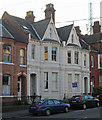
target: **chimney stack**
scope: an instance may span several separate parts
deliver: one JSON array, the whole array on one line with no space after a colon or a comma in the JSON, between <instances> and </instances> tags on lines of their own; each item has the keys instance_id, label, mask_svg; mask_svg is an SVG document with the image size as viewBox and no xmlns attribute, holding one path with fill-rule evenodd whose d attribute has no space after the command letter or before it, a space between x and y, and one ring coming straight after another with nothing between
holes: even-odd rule
<instances>
[{"instance_id":1,"label":"chimney stack","mask_svg":"<svg viewBox=\"0 0 102 120\"><path fill-rule=\"evenodd\" d=\"M81 34L81 31L79 26L77 26L75 27L77 34Z\"/></svg>"},{"instance_id":2,"label":"chimney stack","mask_svg":"<svg viewBox=\"0 0 102 120\"><path fill-rule=\"evenodd\" d=\"M35 16L33 15L33 11L29 11L25 13L27 14L26 15L25 19L31 22L35 22L34 21Z\"/></svg>"},{"instance_id":3,"label":"chimney stack","mask_svg":"<svg viewBox=\"0 0 102 120\"><path fill-rule=\"evenodd\" d=\"M54 22L55 24L55 12L54 5L50 3L51 4L47 4L46 7L45 12L44 10L45 14L45 18L50 18L52 14L53 23Z\"/></svg>"},{"instance_id":4,"label":"chimney stack","mask_svg":"<svg viewBox=\"0 0 102 120\"><path fill-rule=\"evenodd\" d=\"M101 26L99 25L99 21L95 21L93 27L93 34L99 34L101 31Z\"/></svg>"}]
</instances>

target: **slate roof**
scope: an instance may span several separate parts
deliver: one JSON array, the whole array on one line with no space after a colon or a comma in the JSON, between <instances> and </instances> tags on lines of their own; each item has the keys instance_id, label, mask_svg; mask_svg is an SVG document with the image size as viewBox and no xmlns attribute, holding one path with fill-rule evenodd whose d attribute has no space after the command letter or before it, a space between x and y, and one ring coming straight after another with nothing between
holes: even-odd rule
<instances>
[{"instance_id":1,"label":"slate roof","mask_svg":"<svg viewBox=\"0 0 102 120\"><path fill-rule=\"evenodd\" d=\"M4 25L6 29L11 33L17 43L18 42L27 43L27 40L23 37L25 36L21 35L19 31L12 26L12 24L10 24L7 20L3 19L2 21L3 27Z\"/></svg>"},{"instance_id":2,"label":"slate roof","mask_svg":"<svg viewBox=\"0 0 102 120\"><path fill-rule=\"evenodd\" d=\"M87 39L86 41L85 36L78 34L80 43L83 49L85 49L89 50L90 49L90 50L98 52L97 51L90 43L91 42L87 42ZM89 47L90 47L91 48L89 48Z\"/></svg>"},{"instance_id":3,"label":"slate roof","mask_svg":"<svg viewBox=\"0 0 102 120\"><path fill-rule=\"evenodd\" d=\"M14 39L14 38L11 34L5 27L2 23L3 23L1 19L0 22L0 37L7 38L9 38Z\"/></svg>"},{"instance_id":4,"label":"slate roof","mask_svg":"<svg viewBox=\"0 0 102 120\"><path fill-rule=\"evenodd\" d=\"M102 33L98 34L96 34L88 36L82 36L82 37L86 42L91 44L92 43L97 43L101 41L102 39Z\"/></svg>"},{"instance_id":5,"label":"slate roof","mask_svg":"<svg viewBox=\"0 0 102 120\"><path fill-rule=\"evenodd\" d=\"M17 24L19 24L22 29L26 31L24 32L30 32L32 36L33 39L37 39L37 40L41 38L41 40L44 34L51 19L52 18L46 18L48 19L41 20L37 22L33 22L33 23L24 19L18 17L12 16L13 20L17 22Z\"/></svg>"},{"instance_id":6,"label":"slate roof","mask_svg":"<svg viewBox=\"0 0 102 120\"><path fill-rule=\"evenodd\" d=\"M46 30L51 19L52 18L48 18L37 22L34 22L33 25L40 37L42 39Z\"/></svg>"},{"instance_id":7,"label":"slate roof","mask_svg":"<svg viewBox=\"0 0 102 120\"><path fill-rule=\"evenodd\" d=\"M73 26L73 24L71 24L71 25L58 28L57 29L58 34L61 40L62 41L66 41L67 42L69 36L72 28Z\"/></svg>"}]
</instances>

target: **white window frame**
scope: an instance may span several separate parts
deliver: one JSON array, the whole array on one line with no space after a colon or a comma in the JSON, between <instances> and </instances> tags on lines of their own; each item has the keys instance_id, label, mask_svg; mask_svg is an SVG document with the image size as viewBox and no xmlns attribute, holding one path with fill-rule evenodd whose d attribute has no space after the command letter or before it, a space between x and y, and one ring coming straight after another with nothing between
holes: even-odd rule
<instances>
[{"instance_id":1,"label":"white window frame","mask_svg":"<svg viewBox=\"0 0 102 120\"><path fill-rule=\"evenodd\" d=\"M72 56L71 51L68 51L67 54L67 63L70 64L72 63L71 56ZM70 52L70 59L69 57L68 53L69 54Z\"/></svg>"},{"instance_id":2,"label":"white window frame","mask_svg":"<svg viewBox=\"0 0 102 120\"><path fill-rule=\"evenodd\" d=\"M56 72L52 72L52 87L53 89L51 90L57 90L57 83L58 79L57 81L58 77L58 73Z\"/></svg>"},{"instance_id":3,"label":"white window frame","mask_svg":"<svg viewBox=\"0 0 102 120\"><path fill-rule=\"evenodd\" d=\"M48 90L49 87L48 82L48 72L44 72L44 89L47 90Z\"/></svg>"},{"instance_id":4,"label":"white window frame","mask_svg":"<svg viewBox=\"0 0 102 120\"><path fill-rule=\"evenodd\" d=\"M71 91L72 89L72 74L68 74L68 91Z\"/></svg>"},{"instance_id":5,"label":"white window frame","mask_svg":"<svg viewBox=\"0 0 102 120\"><path fill-rule=\"evenodd\" d=\"M94 68L94 56L91 56L91 68Z\"/></svg>"},{"instance_id":6,"label":"white window frame","mask_svg":"<svg viewBox=\"0 0 102 120\"><path fill-rule=\"evenodd\" d=\"M76 51L74 53L74 62L75 64L79 64L79 53L80 52Z\"/></svg>"},{"instance_id":7,"label":"white window frame","mask_svg":"<svg viewBox=\"0 0 102 120\"><path fill-rule=\"evenodd\" d=\"M88 55L84 54L84 67L88 66L87 65L87 56Z\"/></svg>"},{"instance_id":8,"label":"white window frame","mask_svg":"<svg viewBox=\"0 0 102 120\"><path fill-rule=\"evenodd\" d=\"M10 90L11 80L11 76L7 74L5 74L4 73L3 78L6 77L8 77L8 82L5 86L4 82L4 78L3 80L3 84L2 82L3 90L2 88L3 91L2 92L3 96L10 96Z\"/></svg>"},{"instance_id":9,"label":"white window frame","mask_svg":"<svg viewBox=\"0 0 102 120\"><path fill-rule=\"evenodd\" d=\"M32 44L31 49L31 59L35 59L35 46L36 45Z\"/></svg>"},{"instance_id":10,"label":"white window frame","mask_svg":"<svg viewBox=\"0 0 102 120\"><path fill-rule=\"evenodd\" d=\"M57 61L57 47L52 47L52 61ZM55 50L54 51L54 49L55 49Z\"/></svg>"}]
</instances>

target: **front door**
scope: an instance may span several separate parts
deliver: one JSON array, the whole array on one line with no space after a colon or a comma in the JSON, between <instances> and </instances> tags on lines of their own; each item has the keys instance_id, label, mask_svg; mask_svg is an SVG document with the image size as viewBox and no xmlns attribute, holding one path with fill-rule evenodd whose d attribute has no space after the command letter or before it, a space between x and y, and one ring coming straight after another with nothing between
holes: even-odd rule
<instances>
[{"instance_id":1,"label":"front door","mask_svg":"<svg viewBox=\"0 0 102 120\"><path fill-rule=\"evenodd\" d=\"M21 100L21 77L19 77L18 80L18 100Z\"/></svg>"}]
</instances>

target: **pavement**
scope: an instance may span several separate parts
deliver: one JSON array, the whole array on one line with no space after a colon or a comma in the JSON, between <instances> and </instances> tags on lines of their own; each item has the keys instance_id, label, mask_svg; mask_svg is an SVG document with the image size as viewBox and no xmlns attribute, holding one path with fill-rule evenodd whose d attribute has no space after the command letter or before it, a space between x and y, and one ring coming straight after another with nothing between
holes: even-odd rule
<instances>
[{"instance_id":1,"label":"pavement","mask_svg":"<svg viewBox=\"0 0 102 120\"><path fill-rule=\"evenodd\" d=\"M29 115L29 110L28 112L29 108L29 105L20 105L16 106L6 106L2 108L2 119L8 118L12 118L22 116Z\"/></svg>"}]
</instances>

